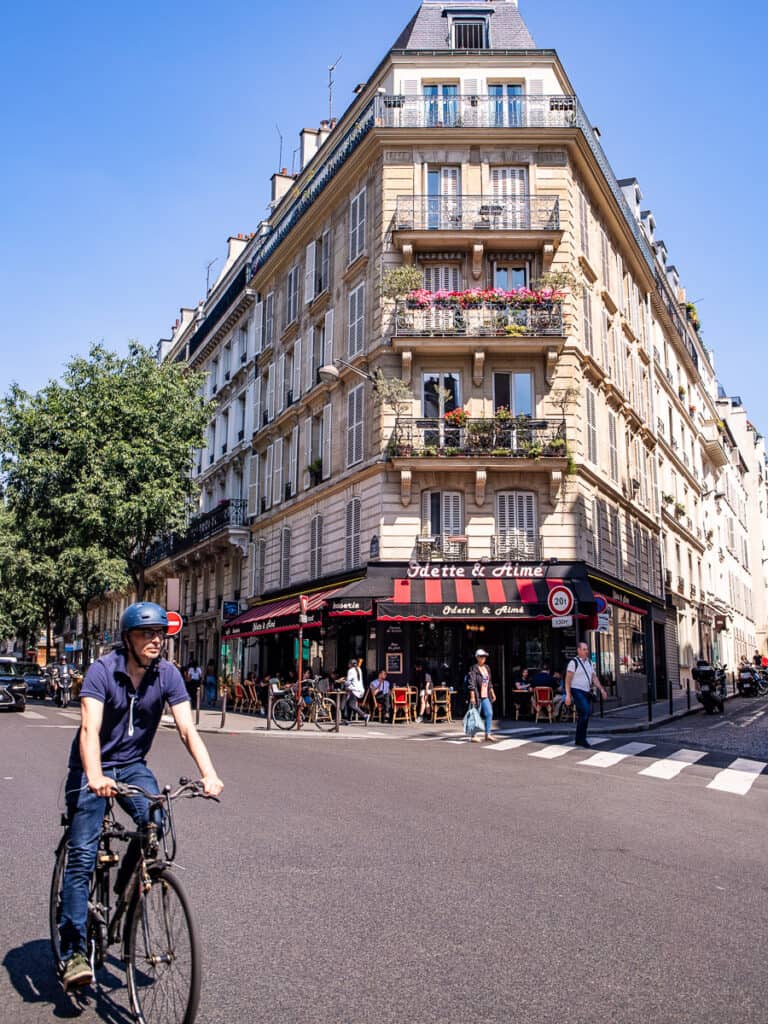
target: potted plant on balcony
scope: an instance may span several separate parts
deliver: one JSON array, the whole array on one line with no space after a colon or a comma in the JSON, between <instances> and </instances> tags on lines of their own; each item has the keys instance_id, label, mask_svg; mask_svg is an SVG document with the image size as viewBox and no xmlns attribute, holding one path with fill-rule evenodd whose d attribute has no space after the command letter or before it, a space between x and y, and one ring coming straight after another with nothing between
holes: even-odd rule
<instances>
[{"instance_id":1,"label":"potted plant on balcony","mask_svg":"<svg viewBox=\"0 0 768 1024\"><path fill-rule=\"evenodd\" d=\"M670 505L674 502L674 497L672 494L664 493L662 495L662 500L665 504Z\"/></svg>"},{"instance_id":2,"label":"potted plant on balcony","mask_svg":"<svg viewBox=\"0 0 768 1024\"><path fill-rule=\"evenodd\" d=\"M311 486L315 486L321 482L322 476L322 458L318 457L313 460L308 464L307 468L310 478L310 482Z\"/></svg>"},{"instance_id":3,"label":"potted plant on balcony","mask_svg":"<svg viewBox=\"0 0 768 1024\"><path fill-rule=\"evenodd\" d=\"M528 329L523 325L515 323L508 323L503 326L504 334L509 337L517 337L526 336L528 333Z\"/></svg>"},{"instance_id":4,"label":"potted plant on balcony","mask_svg":"<svg viewBox=\"0 0 768 1024\"><path fill-rule=\"evenodd\" d=\"M465 409L461 408L457 408L447 411L444 415L444 421L447 426L451 427L462 428L466 427L468 419L468 415Z\"/></svg>"},{"instance_id":5,"label":"potted plant on balcony","mask_svg":"<svg viewBox=\"0 0 768 1024\"><path fill-rule=\"evenodd\" d=\"M547 443L546 450L547 454L557 457L566 455L567 444L565 439L557 437L552 439Z\"/></svg>"},{"instance_id":6,"label":"potted plant on balcony","mask_svg":"<svg viewBox=\"0 0 768 1024\"><path fill-rule=\"evenodd\" d=\"M678 388L678 394L681 400L685 398L686 393L686 389L684 385L679 385Z\"/></svg>"},{"instance_id":7,"label":"potted plant on balcony","mask_svg":"<svg viewBox=\"0 0 768 1024\"><path fill-rule=\"evenodd\" d=\"M422 288L410 291L405 297L405 304L407 309L428 309L432 304L432 293Z\"/></svg>"},{"instance_id":8,"label":"potted plant on balcony","mask_svg":"<svg viewBox=\"0 0 768 1024\"><path fill-rule=\"evenodd\" d=\"M507 427L510 425L513 418L511 411L508 407L502 405L497 408L494 415L497 424L503 427Z\"/></svg>"},{"instance_id":9,"label":"potted plant on balcony","mask_svg":"<svg viewBox=\"0 0 768 1024\"><path fill-rule=\"evenodd\" d=\"M520 443L520 451L523 457L526 458L536 460L542 456L544 449L542 442L537 440L522 440Z\"/></svg>"},{"instance_id":10,"label":"potted plant on balcony","mask_svg":"<svg viewBox=\"0 0 768 1024\"><path fill-rule=\"evenodd\" d=\"M676 517L681 518L685 514L686 510L685 505L681 502L677 501L679 502L675 502L674 510Z\"/></svg>"}]
</instances>

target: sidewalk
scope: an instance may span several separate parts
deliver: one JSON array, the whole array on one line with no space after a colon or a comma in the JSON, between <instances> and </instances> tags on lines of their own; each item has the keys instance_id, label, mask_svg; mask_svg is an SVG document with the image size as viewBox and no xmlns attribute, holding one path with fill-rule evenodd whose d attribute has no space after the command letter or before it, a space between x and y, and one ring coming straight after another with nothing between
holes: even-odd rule
<instances>
[{"instance_id":1,"label":"sidewalk","mask_svg":"<svg viewBox=\"0 0 768 1024\"><path fill-rule=\"evenodd\" d=\"M658 701L652 705L653 720L649 722L647 704L605 709L604 717L600 717L599 704L594 705L590 728L595 733L618 734L644 731L700 711L701 707L692 691L690 711L686 690L673 692L673 707L670 715L668 700ZM361 721L341 727L340 734L372 733L380 736L382 731L392 738L398 737L427 738L461 731L463 722L459 719L451 723L399 723L394 726L387 723L371 722L365 727ZM200 709L199 732L211 734L267 734L267 719L257 714L227 711L223 728L221 709ZM573 721L548 723L521 719L500 721L495 724L494 731L511 733L522 731L529 735L536 733L543 736L555 734L566 736L576 731ZM323 735L313 724L303 723L302 731L314 735ZM282 735L296 735L295 730L280 730L273 726L269 734ZM162 721L163 727L174 728L173 718L167 714Z\"/></svg>"}]
</instances>

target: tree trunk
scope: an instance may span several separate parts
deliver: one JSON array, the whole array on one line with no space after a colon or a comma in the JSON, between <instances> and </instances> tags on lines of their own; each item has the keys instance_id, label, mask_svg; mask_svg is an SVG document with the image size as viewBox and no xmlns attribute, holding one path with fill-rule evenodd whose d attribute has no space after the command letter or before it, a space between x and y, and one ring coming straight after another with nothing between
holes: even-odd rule
<instances>
[{"instance_id":1,"label":"tree trunk","mask_svg":"<svg viewBox=\"0 0 768 1024\"><path fill-rule=\"evenodd\" d=\"M52 659L52 633L53 629L52 624L52 613L49 609L46 614L46 665L48 665Z\"/></svg>"},{"instance_id":2,"label":"tree trunk","mask_svg":"<svg viewBox=\"0 0 768 1024\"><path fill-rule=\"evenodd\" d=\"M88 612L88 600L81 603L80 608L83 621L82 659L82 668L84 672L89 665L90 643Z\"/></svg>"}]
</instances>

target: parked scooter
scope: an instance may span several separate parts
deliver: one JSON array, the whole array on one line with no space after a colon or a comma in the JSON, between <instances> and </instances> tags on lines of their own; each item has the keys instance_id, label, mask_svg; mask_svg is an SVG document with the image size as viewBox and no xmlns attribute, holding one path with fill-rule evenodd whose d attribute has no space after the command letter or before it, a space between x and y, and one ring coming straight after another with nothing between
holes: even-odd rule
<instances>
[{"instance_id":1,"label":"parked scooter","mask_svg":"<svg viewBox=\"0 0 768 1024\"><path fill-rule=\"evenodd\" d=\"M724 666L716 669L705 660L700 659L691 673L696 686L696 696L707 714L724 713L724 703L726 695L725 676Z\"/></svg>"},{"instance_id":2,"label":"parked scooter","mask_svg":"<svg viewBox=\"0 0 768 1024\"><path fill-rule=\"evenodd\" d=\"M736 684L739 695L743 697L756 697L760 694L761 688L761 681L755 669L750 665L743 663L739 669Z\"/></svg>"}]
</instances>

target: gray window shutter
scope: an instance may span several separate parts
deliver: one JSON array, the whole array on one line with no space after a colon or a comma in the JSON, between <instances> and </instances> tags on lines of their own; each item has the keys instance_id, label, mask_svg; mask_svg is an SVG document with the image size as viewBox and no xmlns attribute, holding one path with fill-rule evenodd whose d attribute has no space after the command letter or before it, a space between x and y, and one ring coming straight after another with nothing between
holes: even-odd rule
<instances>
[{"instance_id":1,"label":"gray window shutter","mask_svg":"<svg viewBox=\"0 0 768 1024\"><path fill-rule=\"evenodd\" d=\"M273 488L272 499L273 505L277 505L281 503L283 498L283 438L279 438L274 442L273 469Z\"/></svg>"},{"instance_id":2,"label":"gray window shutter","mask_svg":"<svg viewBox=\"0 0 768 1024\"><path fill-rule=\"evenodd\" d=\"M304 438L304 464L303 483L304 489L310 488L310 476L308 467L312 461L312 427L313 421L311 416L305 417Z\"/></svg>"},{"instance_id":3,"label":"gray window shutter","mask_svg":"<svg viewBox=\"0 0 768 1024\"><path fill-rule=\"evenodd\" d=\"M291 494L295 496L298 491L298 474L299 452L299 427L297 423L292 429L290 449L290 465L289 469L291 488Z\"/></svg>"},{"instance_id":4,"label":"gray window shutter","mask_svg":"<svg viewBox=\"0 0 768 1024\"><path fill-rule=\"evenodd\" d=\"M314 385L313 362L314 338L316 332L318 329L315 325L307 335L305 342L303 355L304 361L304 393L309 392Z\"/></svg>"},{"instance_id":5,"label":"gray window shutter","mask_svg":"<svg viewBox=\"0 0 768 1024\"><path fill-rule=\"evenodd\" d=\"M458 492L443 492L441 498L442 528L442 534L446 536L454 536L463 534L462 494Z\"/></svg>"},{"instance_id":6,"label":"gray window shutter","mask_svg":"<svg viewBox=\"0 0 768 1024\"><path fill-rule=\"evenodd\" d=\"M270 508L272 504L273 473L274 459L274 449L272 444L267 446L265 456L263 497L264 495L266 508Z\"/></svg>"},{"instance_id":7,"label":"gray window shutter","mask_svg":"<svg viewBox=\"0 0 768 1024\"><path fill-rule=\"evenodd\" d=\"M305 304L311 303L315 296L316 266L316 242L312 241L307 247L306 252L305 277Z\"/></svg>"},{"instance_id":8,"label":"gray window shutter","mask_svg":"<svg viewBox=\"0 0 768 1024\"><path fill-rule=\"evenodd\" d=\"M250 464L250 471L248 497L248 515L252 517L258 515L260 510L259 505L259 483L260 457L258 453L254 453L249 460Z\"/></svg>"},{"instance_id":9,"label":"gray window shutter","mask_svg":"<svg viewBox=\"0 0 768 1024\"><path fill-rule=\"evenodd\" d=\"M334 340L333 336L334 328L334 309L329 309L325 315L325 344L324 365L332 365L334 358Z\"/></svg>"},{"instance_id":10,"label":"gray window shutter","mask_svg":"<svg viewBox=\"0 0 768 1024\"><path fill-rule=\"evenodd\" d=\"M322 477L325 481L331 474L332 470L332 439L331 435L332 427L332 405L329 403L323 407L322 420Z\"/></svg>"},{"instance_id":11,"label":"gray window shutter","mask_svg":"<svg viewBox=\"0 0 768 1024\"><path fill-rule=\"evenodd\" d=\"M293 398L294 402L298 401L301 396L302 390L302 340L300 336L295 342L293 354L293 380L292 384Z\"/></svg>"},{"instance_id":12,"label":"gray window shutter","mask_svg":"<svg viewBox=\"0 0 768 1024\"><path fill-rule=\"evenodd\" d=\"M254 382L253 403L253 411L254 429L257 433L262 427L262 380L261 376L257 376Z\"/></svg>"},{"instance_id":13,"label":"gray window shutter","mask_svg":"<svg viewBox=\"0 0 768 1024\"><path fill-rule=\"evenodd\" d=\"M253 322L254 320L254 352L257 356L261 352L263 345L263 331L264 303L260 301L255 304Z\"/></svg>"},{"instance_id":14,"label":"gray window shutter","mask_svg":"<svg viewBox=\"0 0 768 1024\"><path fill-rule=\"evenodd\" d=\"M281 353L278 360L277 369L276 400L276 409L278 414L283 411L285 404L285 353Z\"/></svg>"}]
</instances>

